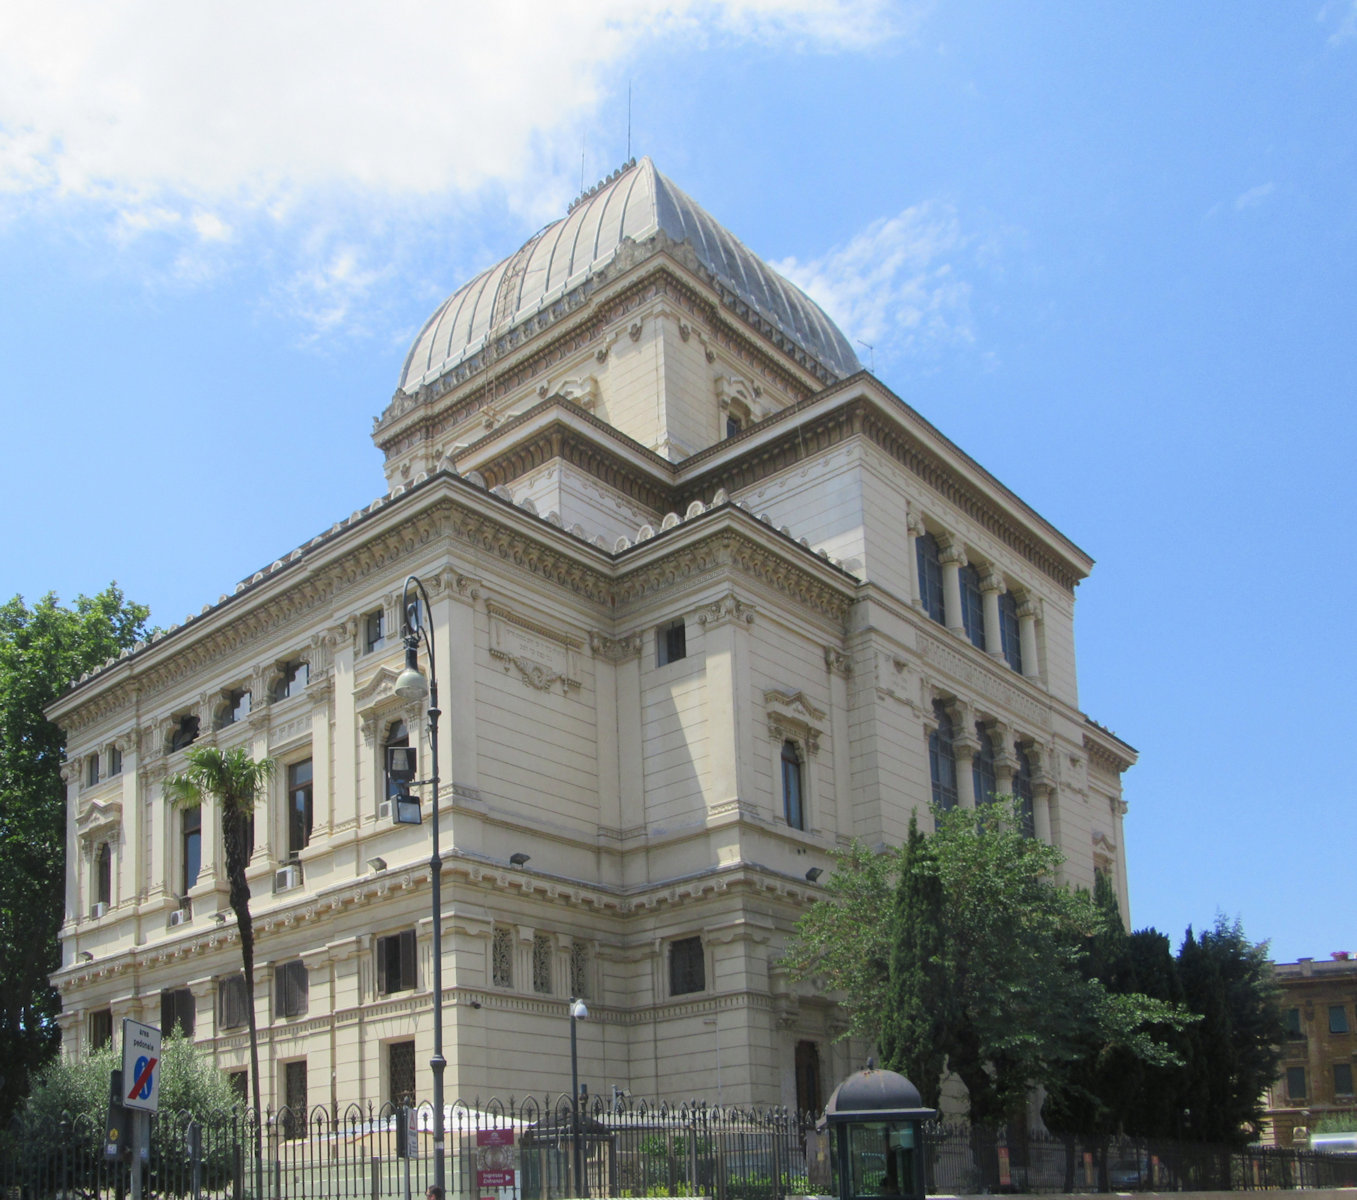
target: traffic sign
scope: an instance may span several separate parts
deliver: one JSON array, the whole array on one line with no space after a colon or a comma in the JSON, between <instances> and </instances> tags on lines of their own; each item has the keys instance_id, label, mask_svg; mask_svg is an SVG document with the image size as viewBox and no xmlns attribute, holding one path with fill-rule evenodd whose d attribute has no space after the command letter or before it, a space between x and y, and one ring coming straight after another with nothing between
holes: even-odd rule
<instances>
[{"instance_id":1,"label":"traffic sign","mask_svg":"<svg viewBox=\"0 0 1357 1200\"><path fill-rule=\"evenodd\" d=\"M126 1107L148 1111L157 1111L160 1076L161 1030L124 1017L122 1024L123 1032L123 1103Z\"/></svg>"}]
</instances>

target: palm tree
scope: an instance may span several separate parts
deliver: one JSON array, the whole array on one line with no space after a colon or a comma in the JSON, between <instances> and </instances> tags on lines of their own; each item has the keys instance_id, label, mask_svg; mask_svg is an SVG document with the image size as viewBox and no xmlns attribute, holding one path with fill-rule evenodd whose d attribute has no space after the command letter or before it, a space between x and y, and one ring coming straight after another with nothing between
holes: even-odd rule
<instances>
[{"instance_id":1,"label":"palm tree","mask_svg":"<svg viewBox=\"0 0 1357 1200\"><path fill-rule=\"evenodd\" d=\"M249 857L245 836L256 804L276 770L274 759L252 760L242 746L224 752L210 745L187 750L188 769L165 779L164 794L174 807L199 806L205 797L214 800L219 807L229 889L229 904L235 915L239 932L247 1006L256 1148L256 1159L262 1151L260 1119L261 1114L257 1028L254 1001L254 945L246 869Z\"/></svg>"}]
</instances>

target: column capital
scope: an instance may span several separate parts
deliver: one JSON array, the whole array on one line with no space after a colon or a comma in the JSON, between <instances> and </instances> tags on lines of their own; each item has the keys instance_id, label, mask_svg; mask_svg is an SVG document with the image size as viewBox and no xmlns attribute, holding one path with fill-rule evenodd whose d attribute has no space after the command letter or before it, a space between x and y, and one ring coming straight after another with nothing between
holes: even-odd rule
<instances>
[{"instance_id":1,"label":"column capital","mask_svg":"<svg viewBox=\"0 0 1357 1200\"><path fill-rule=\"evenodd\" d=\"M967 557L963 546L959 539L954 538L949 535L944 538L939 538L940 548L939 561L944 566L954 567L958 568L967 564Z\"/></svg>"},{"instance_id":2,"label":"column capital","mask_svg":"<svg viewBox=\"0 0 1357 1200\"><path fill-rule=\"evenodd\" d=\"M979 586L982 593L1001 593L1004 589L1003 576L996 570L990 567L983 574L979 582Z\"/></svg>"}]
</instances>

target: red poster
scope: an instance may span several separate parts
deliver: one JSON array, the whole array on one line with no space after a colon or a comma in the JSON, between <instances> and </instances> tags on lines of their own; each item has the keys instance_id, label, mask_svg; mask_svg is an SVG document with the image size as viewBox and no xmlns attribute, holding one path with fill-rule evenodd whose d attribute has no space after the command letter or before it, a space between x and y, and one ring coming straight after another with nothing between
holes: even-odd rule
<instances>
[{"instance_id":1,"label":"red poster","mask_svg":"<svg viewBox=\"0 0 1357 1200\"><path fill-rule=\"evenodd\" d=\"M515 1183L516 1154L514 1130L510 1128L477 1131L477 1185L482 1189L514 1187Z\"/></svg>"}]
</instances>

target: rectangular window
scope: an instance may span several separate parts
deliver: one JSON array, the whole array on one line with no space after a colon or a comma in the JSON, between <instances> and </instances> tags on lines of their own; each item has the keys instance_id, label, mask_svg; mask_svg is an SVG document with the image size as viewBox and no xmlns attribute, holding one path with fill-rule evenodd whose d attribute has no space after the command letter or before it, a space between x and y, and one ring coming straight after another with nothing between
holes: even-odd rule
<instances>
[{"instance_id":1,"label":"rectangular window","mask_svg":"<svg viewBox=\"0 0 1357 1200\"><path fill-rule=\"evenodd\" d=\"M228 1072L227 1079L233 1093L241 1104L249 1104L249 1075L248 1070L236 1070Z\"/></svg>"},{"instance_id":2,"label":"rectangular window","mask_svg":"<svg viewBox=\"0 0 1357 1200\"><path fill-rule=\"evenodd\" d=\"M276 969L276 993L277 1015L284 1018L293 1018L305 1015L308 1010L308 971L301 959L281 964Z\"/></svg>"},{"instance_id":3,"label":"rectangular window","mask_svg":"<svg viewBox=\"0 0 1357 1200\"><path fill-rule=\"evenodd\" d=\"M392 1106L413 1105L415 1097L415 1041L392 1042L388 1046L388 1065L389 1099Z\"/></svg>"},{"instance_id":4,"label":"rectangular window","mask_svg":"<svg viewBox=\"0 0 1357 1200\"><path fill-rule=\"evenodd\" d=\"M701 937L689 937L672 941L669 948L670 989L672 996L704 991L706 987L704 950Z\"/></svg>"},{"instance_id":5,"label":"rectangular window","mask_svg":"<svg viewBox=\"0 0 1357 1200\"><path fill-rule=\"evenodd\" d=\"M1286 1036L1291 1039L1299 1039L1303 1037L1300 1008L1294 1007L1286 1010L1284 1016L1284 1028Z\"/></svg>"},{"instance_id":6,"label":"rectangular window","mask_svg":"<svg viewBox=\"0 0 1357 1200\"><path fill-rule=\"evenodd\" d=\"M105 842L100 844L96 853L95 864L95 902L106 907L111 904L112 885L111 862L111 846Z\"/></svg>"},{"instance_id":7,"label":"rectangular window","mask_svg":"<svg viewBox=\"0 0 1357 1200\"><path fill-rule=\"evenodd\" d=\"M1329 1010L1329 1032L1334 1033L1349 1033L1349 1026L1345 1005L1330 1005Z\"/></svg>"},{"instance_id":8,"label":"rectangular window","mask_svg":"<svg viewBox=\"0 0 1357 1200\"><path fill-rule=\"evenodd\" d=\"M940 625L946 622L941 571L940 550L936 537L926 533L916 538L916 551L921 605L928 616Z\"/></svg>"},{"instance_id":9,"label":"rectangular window","mask_svg":"<svg viewBox=\"0 0 1357 1200\"><path fill-rule=\"evenodd\" d=\"M493 986L510 989L513 985L513 950L511 930L505 927L496 927L493 932L491 954L492 958L491 977Z\"/></svg>"},{"instance_id":10,"label":"rectangular window","mask_svg":"<svg viewBox=\"0 0 1357 1200\"><path fill-rule=\"evenodd\" d=\"M89 1033L91 1049L98 1049L112 1042L112 1015L111 1010L97 1010L89 1013Z\"/></svg>"},{"instance_id":11,"label":"rectangular window","mask_svg":"<svg viewBox=\"0 0 1357 1200\"><path fill-rule=\"evenodd\" d=\"M552 963L553 949L551 936L537 933L533 940L532 974L534 993L550 995L552 991Z\"/></svg>"},{"instance_id":12,"label":"rectangular window","mask_svg":"<svg viewBox=\"0 0 1357 1200\"><path fill-rule=\"evenodd\" d=\"M1306 1076L1305 1067L1288 1067L1286 1071L1287 1091L1288 1099L1293 1102L1305 1100L1307 1095Z\"/></svg>"},{"instance_id":13,"label":"rectangular window","mask_svg":"<svg viewBox=\"0 0 1357 1200\"><path fill-rule=\"evenodd\" d=\"M307 759L287 767L288 785L288 852L290 858L296 858L309 843L313 825L313 793L312 760Z\"/></svg>"},{"instance_id":14,"label":"rectangular window","mask_svg":"<svg viewBox=\"0 0 1357 1200\"><path fill-rule=\"evenodd\" d=\"M799 830L805 830L805 817L803 803L803 795L802 762L795 743L787 739L783 744L781 755L781 765L784 818L789 827Z\"/></svg>"},{"instance_id":15,"label":"rectangular window","mask_svg":"<svg viewBox=\"0 0 1357 1200\"><path fill-rule=\"evenodd\" d=\"M985 649L985 640L983 604L979 572L975 566L968 564L960 569L959 575L963 624L966 635L973 645L981 649Z\"/></svg>"},{"instance_id":16,"label":"rectangular window","mask_svg":"<svg viewBox=\"0 0 1357 1200\"><path fill-rule=\"evenodd\" d=\"M243 975L233 975L219 979L218 992L219 1024L222 1029L230 1029L239 1028L248 1024L248 1008L249 1000Z\"/></svg>"},{"instance_id":17,"label":"rectangular window","mask_svg":"<svg viewBox=\"0 0 1357 1200\"><path fill-rule=\"evenodd\" d=\"M95 785L100 781L99 766L99 758L97 753L88 756L86 764L86 785L91 786Z\"/></svg>"},{"instance_id":18,"label":"rectangular window","mask_svg":"<svg viewBox=\"0 0 1357 1200\"><path fill-rule=\"evenodd\" d=\"M932 800L937 807L946 810L954 808L958 802L953 726L949 715L940 702L934 702L934 713L938 725L929 733L929 753Z\"/></svg>"},{"instance_id":19,"label":"rectangular window","mask_svg":"<svg viewBox=\"0 0 1357 1200\"><path fill-rule=\"evenodd\" d=\"M115 745L109 747L108 754L108 774L110 777L122 773L122 751Z\"/></svg>"},{"instance_id":20,"label":"rectangular window","mask_svg":"<svg viewBox=\"0 0 1357 1200\"><path fill-rule=\"evenodd\" d=\"M1335 1096L1351 1097L1353 1093L1353 1077L1351 1064L1345 1063L1337 1063L1333 1065L1334 1091Z\"/></svg>"},{"instance_id":21,"label":"rectangular window","mask_svg":"<svg viewBox=\"0 0 1357 1200\"><path fill-rule=\"evenodd\" d=\"M589 977L590 956L588 943L576 940L571 943L571 995L576 998L589 999L592 995Z\"/></svg>"},{"instance_id":22,"label":"rectangular window","mask_svg":"<svg viewBox=\"0 0 1357 1200\"><path fill-rule=\"evenodd\" d=\"M176 1027L183 1036L192 1037L194 1032L196 1006L192 991L187 988L162 991L160 1023L163 1036L168 1036Z\"/></svg>"},{"instance_id":23,"label":"rectangular window","mask_svg":"<svg viewBox=\"0 0 1357 1200\"><path fill-rule=\"evenodd\" d=\"M1003 657L1007 663L1015 672L1022 673L1021 639L1016 596L1010 591L1004 591L999 597L1000 632Z\"/></svg>"},{"instance_id":24,"label":"rectangular window","mask_svg":"<svg viewBox=\"0 0 1357 1200\"><path fill-rule=\"evenodd\" d=\"M364 638L365 652L371 653L382 648L385 644L385 616L384 611L380 609L366 615L364 627Z\"/></svg>"},{"instance_id":25,"label":"rectangular window","mask_svg":"<svg viewBox=\"0 0 1357 1200\"><path fill-rule=\"evenodd\" d=\"M182 855L181 896L186 895L197 882L201 866L201 806L195 806L182 811L181 818Z\"/></svg>"},{"instance_id":26,"label":"rectangular window","mask_svg":"<svg viewBox=\"0 0 1357 1200\"><path fill-rule=\"evenodd\" d=\"M305 1059L284 1063L284 1096L286 1111L280 1114L285 1138L305 1138L307 1130L308 1104L307 1095L307 1064Z\"/></svg>"},{"instance_id":27,"label":"rectangular window","mask_svg":"<svg viewBox=\"0 0 1357 1200\"><path fill-rule=\"evenodd\" d=\"M680 618L659 627L656 632L657 652L657 665L662 666L686 658L686 628L684 619Z\"/></svg>"},{"instance_id":28,"label":"rectangular window","mask_svg":"<svg viewBox=\"0 0 1357 1200\"><path fill-rule=\"evenodd\" d=\"M391 994L402 991L413 990L416 986L416 947L414 930L407 930L377 939L377 989L380 994Z\"/></svg>"}]
</instances>

